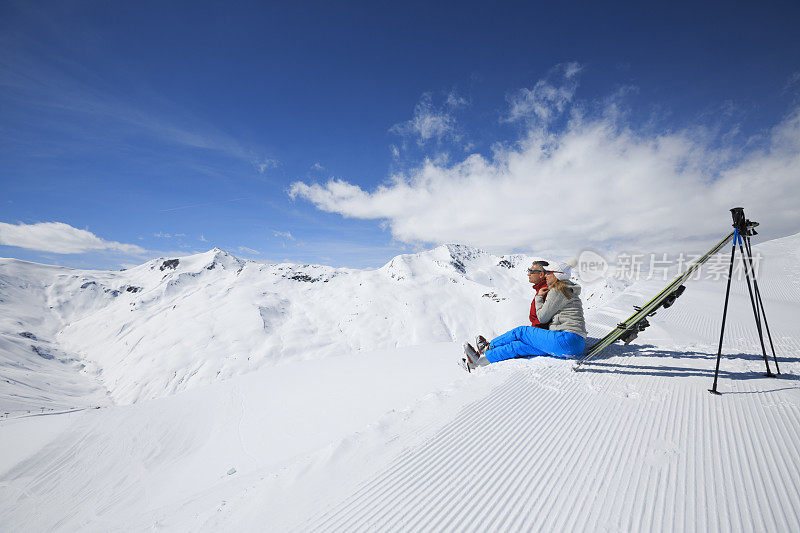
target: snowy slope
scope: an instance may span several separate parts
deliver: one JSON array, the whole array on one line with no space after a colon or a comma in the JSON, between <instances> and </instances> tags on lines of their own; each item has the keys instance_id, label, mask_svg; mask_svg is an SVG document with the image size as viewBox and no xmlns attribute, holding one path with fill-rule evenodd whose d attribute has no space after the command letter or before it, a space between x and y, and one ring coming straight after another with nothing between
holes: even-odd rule
<instances>
[{"instance_id":1,"label":"snowy slope","mask_svg":"<svg viewBox=\"0 0 800 533\"><path fill-rule=\"evenodd\" d=\"M86 362L76 355L65 351L56 338L64 325L48 305L48 293L58 278L71 275L70 269L40 265L12 259L0 259L0 416L27 412L32 409L49 412L66 410L94 405L107 405L106 388L86 371Z\"/></svg>"},{"instance_id":2,"label":"snowy slope","mask_svg":"<svg viewBox=\"0 0 800 533\"><path fill-rule=\"evenodd\" d=\"M800 235L756 246L764 256L760 279L783 376L766 379L744 284L734 284L718 398L710 394L725 281L692 281L673 307L659 312L634 345L615 345L585 371L572 372L571 362L548 358L517 359L466 374L456 366L461 337L500 330L526 316L530 293L522 272L528 261L498 271L499 259L471 250L446 247L397 259L377 271L341 271L308 266L230 262L213 281L202 272L220 251L187 258L164 278L163 260L121 273L89 273L43 268L41 288L54 308L41 335L92 356L104 368L99 380L118 388L113 398L127 404L56 415L0 419L0 522L13 530L203 530L284 531L487 530L622 531L637 530L792 531L800 529L800 374L797 319L800 314ZM217 302L232 313L264 295L254 287L268 287L291 302L270 336L319 325L319 335L339 344L340 351L282 343L288 351L276 365L266 349L261 366L231 366L228 377L207 383L191 378L178 388L151 378L143 388L107 378L117 360L127 365L125 373L160 374L165 367L126 345L118 327L155 329L174 346L173 331L158 324L181 325L210 346L206 365L225 360L223 342L204 306ZM625 287L605 279L587 290L604 298L586 307L591 335L599 336L664 286L660 281L641 281ZM92 281L103 286L92 296L66 306L67 289ZM409 320L401 330L418 332L404 347L393 347L394 322L383 318L390 310L395 320ZM91 316L98 322L114 322L113 328L63 322L71 316ZM437 312L427 299L435 296L460 307ZM167 312L195 306L195 323ZM127 285L142 286L144 291L115 296L106 293ZM317 295L342 297L337 305L327 302L299 303ZM194 355L182 352L170 368L187 368ZM102 359L100 340L118 343L108 360ZM97 344L79 345L80 330L96 336ZM407 318L405 302L421 316L419 323ZM245 333L251 325L243 319L228 324ZM324 278L314 283L289 279L293 275ZM340 309L359 312L348 326ZM505 301L482 296L487 287ZM131 303L150 310L138 316ZM466 272L452 265L456 256ZM5 284L2 298L13 298Z\"/></svg>"}]
</instances>

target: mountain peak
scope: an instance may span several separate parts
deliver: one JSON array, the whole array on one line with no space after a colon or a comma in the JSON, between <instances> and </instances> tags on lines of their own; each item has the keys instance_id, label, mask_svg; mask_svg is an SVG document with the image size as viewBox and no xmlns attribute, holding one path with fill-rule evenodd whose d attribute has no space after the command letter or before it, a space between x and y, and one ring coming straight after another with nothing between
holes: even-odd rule
<instances>
[{"instance_id":1,"label":"mountain peak","mask_svg":"<svg viewBox=\"0 0 800 533\"><path fill-rule=\"evenodd\" d=\"M486 252L478 248L467 245L454 243L447 243L441 246L447 249L453 259L467 260L472 259L485 254Z\"/></svg>"}]
</instances>

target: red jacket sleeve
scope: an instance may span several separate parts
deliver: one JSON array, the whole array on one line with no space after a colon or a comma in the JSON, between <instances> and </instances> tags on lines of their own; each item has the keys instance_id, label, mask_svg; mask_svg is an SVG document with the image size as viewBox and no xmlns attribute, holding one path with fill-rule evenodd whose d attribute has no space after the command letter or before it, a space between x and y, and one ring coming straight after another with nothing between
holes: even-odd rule
<instances>
[{"instance_id":1,"label":"red jacket sleeve","mask_svg":"<svg viewBox=\"0 0 800 533\"><path fill-rule=\"evenodd\" d=\"M538 326L541 324L538 319L536 314L535 303L535 297L531 304L529 317L531 324L531 326Z\"/></svg>"},{"instance_id":2,"label":"red jacket sleeve","mask_svg":"<svg viewBox=\"0 0 800 533\"><path fill-rule=\"evenodd\" d=\"M535 305L535 295L530 308L529 318L532 326L547 329L546 325L540 322L537 316ZM542 280L542 281L534 287L536 296L542 287L546 286L546 281Z\"/></svg>"}]
</instances>

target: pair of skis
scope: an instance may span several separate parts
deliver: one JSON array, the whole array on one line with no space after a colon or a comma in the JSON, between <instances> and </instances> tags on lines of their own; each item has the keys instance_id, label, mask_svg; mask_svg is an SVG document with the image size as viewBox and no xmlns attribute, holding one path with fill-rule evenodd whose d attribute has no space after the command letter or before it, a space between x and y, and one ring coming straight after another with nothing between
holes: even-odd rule
<instances>
[{"instance_id":1,"label":"pair of skis","mask_svg":"<svg viewBox=\"0 0 800 533\"><path fill-rule=\"evenodd\" d=\"M636 312L627 319L617 325L615 329L610 332L590 348L585 355L572 369L577 371L582 365L590 360L606 348L618 340L622 340L626 345L636 338L639 333L649 326L647 318L654 315L659 308L668 308L674 303L675 299L681 295L685 289L684 283L687 279L723 247L734 237L735 229L720 241L710 250L692 264L657 295L641 307L635 305Z\"/></svg>"}]
</instances>

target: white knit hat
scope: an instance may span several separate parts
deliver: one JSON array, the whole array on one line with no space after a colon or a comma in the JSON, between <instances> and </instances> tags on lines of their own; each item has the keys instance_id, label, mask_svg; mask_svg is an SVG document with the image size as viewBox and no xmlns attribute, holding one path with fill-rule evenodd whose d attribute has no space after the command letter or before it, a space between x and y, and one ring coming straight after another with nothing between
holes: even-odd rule
<instances>
[{"instance_id":1,"label":"white knit hat","mask_svg":"<svg viewBox=\"0 0 800 533\"><path fill-rule=\"evenodd\" d=\"M564 262L557 262L555 263L551 263L545 268L546 272L553 272L554 276L559 280L569 280L571 276L571 272L572 268L568 263Z\"/></svg>"}]
</instances>

